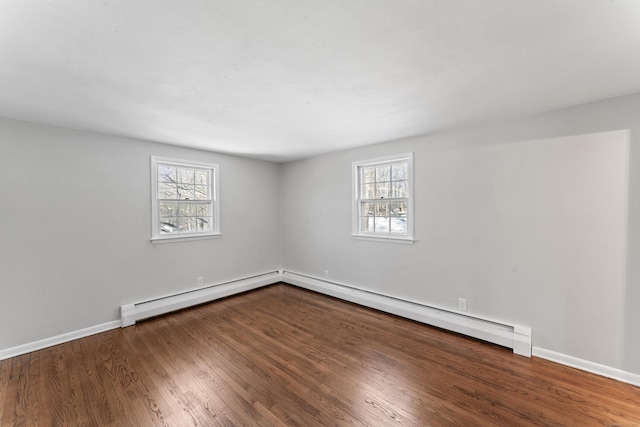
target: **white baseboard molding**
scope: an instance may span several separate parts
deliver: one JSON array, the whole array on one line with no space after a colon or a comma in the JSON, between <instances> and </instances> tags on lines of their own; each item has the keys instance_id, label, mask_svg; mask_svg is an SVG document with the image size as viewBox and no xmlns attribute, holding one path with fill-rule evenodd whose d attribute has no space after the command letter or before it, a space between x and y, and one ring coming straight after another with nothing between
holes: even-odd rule
<instances>
[{"instance_id":1,"label":"white baseboard molding","mask_svg":"<svg viewBox=\"0 0 640 427\"><path fill-rule=\"evenodd\" d=\"M226 282L171 296L167 296L136 304L128 304L121 306L121 313L127 314L121 320L117 320L25 344L2 350L0 348L0 360L6 359L96 334L121 327L127 326L125 322L132 324L137 320L157 315L239 293L281 281L283 271L279 270L246 278Z\"/></svg>"},{"instance_id":2,"label":"white baseboard molding","mask_svg":"<svg viewBox=\"0 0 640 427\"><path fill-rule=\"evenodd\" d=\"M533 346L532 351L533 356L539 357L550 361L606 377L630 384L640 387L640 375L596 363L560 353L542 348Z\"/></svg>"},{"instance_id":3,"label":"white baseboard molding","mask_svg":"<svg viewBox=\"0 0 640 427\"><path fill-rule=\"evenodd\" d=\"M120 327L121 322L117 320L67 333L56 336L25 344L3 350L0 350L0 360L2 360L18 356L45 348L53 346L89 336L110 330Z\"/></svg>"},{"instance_id":4,"label":"white baseboard molding","mask_svg":"<svg viewBox=\"0 0 640 427\"><path fill-rule=\"evenodd\" d=\"M461 313L404 300L364 290L351 286L285 270L282 277L284 282L317 292L410 319L493 343L513 349L514 353L527 357L531 357L531 329L527 327L506 324Z\"/></svg>"},{"instance_id":5,"label":"white baseboard molding","mask_svg":"<svg viewBox=\"0 0 640 427\"><path fill-rule=\"evenodd\" d=\"M177 294L164 296L140 302L121 305L121 327L125 327L133 325L136 321L189 307L247 291L268 285L281 281L282 275L280 271L274 271L258 275L211 285Z\"/></svg>"}]
</instances>

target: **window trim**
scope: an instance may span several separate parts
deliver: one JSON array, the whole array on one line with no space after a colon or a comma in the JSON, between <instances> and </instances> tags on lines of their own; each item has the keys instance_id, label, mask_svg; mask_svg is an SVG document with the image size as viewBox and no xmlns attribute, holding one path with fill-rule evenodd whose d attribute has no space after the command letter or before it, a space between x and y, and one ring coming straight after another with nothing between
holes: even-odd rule
<instances>
[{"instance_id":1,"label":"window trim","mask_svg":"<svg viewBox=\"0 0 640 427\"><path fill-rule=\"evenodd\" d=\"M207 239L221 238L220 228L219 189L219 168L218 164L196 161L154 156L150 156L151 171L151 243L163 243ZM211 190L211 203L213 207L213 227L211 231L207 232L180 233L174 234L160 234L158 227L159 218L157 193L158 189L158 166L162 164L167 164L173 166L192 168L202 168L211 170L211 177L212 181Z\"/></svg>"},{"instance_id":2,"label":"window trim","mask_svg":"<svg viewBox=\"0 0 640 427\"><path fill-rule=\"evenodd\" d=\"M352 237L356 240L364 240L388 243L411 244L415 243L414 234L414 199L413 152L401 154L357 161L352 162ZM359 168L366 166L372 166L395 162L407 162L408 192L407 199L407 235L399 235L360 232L359 215L360 206L359 189L360 185Z\"/></svg>"}]
</instances>

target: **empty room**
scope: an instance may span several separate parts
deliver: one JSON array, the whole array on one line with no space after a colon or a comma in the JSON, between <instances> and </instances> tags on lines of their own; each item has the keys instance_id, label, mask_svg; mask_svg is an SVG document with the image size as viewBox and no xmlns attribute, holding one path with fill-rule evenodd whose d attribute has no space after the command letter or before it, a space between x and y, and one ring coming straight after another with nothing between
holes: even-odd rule
<instances>
[{"instance_id":1,"label":"empty room","mask_svg":"<svg viewBox=\"0 0 640 427\"><path fill-rule=\"evenodd\" d=\"M322 0L135 0L1 0L0 11L0 426L640 426L640 146L640 2L635 0Z\"/></svg>"}]
</instances>

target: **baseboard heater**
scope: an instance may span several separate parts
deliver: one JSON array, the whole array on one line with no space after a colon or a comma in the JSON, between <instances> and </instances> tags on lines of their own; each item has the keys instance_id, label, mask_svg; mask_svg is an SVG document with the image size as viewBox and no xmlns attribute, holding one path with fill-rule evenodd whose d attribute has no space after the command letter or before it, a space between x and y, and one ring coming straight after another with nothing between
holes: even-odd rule
<instances>
[{"instance_id":1,"label":"baseboard heater","mask_svg":"<svg viewBox=\"0 0 640 427\"><path fill-rule=\"evenodd\" d=\"M277 271L273 271L241 279L234 280L216 284L176 294L164 296L140 302L121 305L121 327L125 327L133 325L136 321L189 307L265 286L281 281L281 272Z\"/></svg>"},{"instance_id":2,"label":"baseboard heater","mask_svg":"<svg viewBox=\"0 0 640 427\"><path fill-rule=\"evenodd\" d=\"M304 288L410 319L500 345L512 349L514 353L531 358L531 329L523 326L507 324L413 302L387 296L346 285L293 272L283 271L282 281Z\"/></svg>"}]
</instances>

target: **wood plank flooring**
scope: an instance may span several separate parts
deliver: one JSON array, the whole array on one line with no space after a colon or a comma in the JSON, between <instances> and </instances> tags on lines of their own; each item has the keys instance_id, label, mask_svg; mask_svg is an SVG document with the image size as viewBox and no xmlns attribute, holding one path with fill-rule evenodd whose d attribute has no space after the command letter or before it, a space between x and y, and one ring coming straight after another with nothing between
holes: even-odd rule
<instances>
[{"instance_id":1,"label":"wood plank flooring","mask_svg":"<svg viewBox=\"0 0 640 427\"><path fill-rule=\"evenodd\" d=\"M589 374L540 359L517 356L508 350L283 284L279 284L136 324L129 328L110 331L0 362L0 426L431 426L640 426L640 388Z\"/></svg>"}]
</instances>

